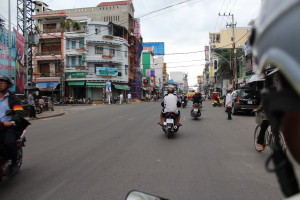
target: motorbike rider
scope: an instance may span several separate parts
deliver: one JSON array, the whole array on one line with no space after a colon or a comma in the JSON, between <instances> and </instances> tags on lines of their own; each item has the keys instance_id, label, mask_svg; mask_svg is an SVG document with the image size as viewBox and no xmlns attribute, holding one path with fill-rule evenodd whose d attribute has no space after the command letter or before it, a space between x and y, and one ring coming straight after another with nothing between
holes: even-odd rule
<instances>
[{"instance_id":1,"label":"motorbike rider","mask_svg":"<svg viewBox=\"0 0 300 200\"><path fill-rule=\"evenodd\" d=\"M277 82L276 91L265 91L262 95L262 99L265 113L269 120L272 127L272 133L274 134L276 147L267 162L268 167L268 161L273 161L274 167L271 171L275 171L283 194L290 200L299 200L300 196L298 182L293 167L286 154L279 147L278 140L280 130L283 135L288 148L291 154L299 164L300 162L300 75L300 59L299 55L300 35L300 27L294 24L298 24L300 16L300 0L265 0L262 4L261 11L251 35L250 39L250 43L253 47L253 54L257 63L256 73L268 73L269 70L274 70L270 73L277 73L279 81Z\"/></svg>"},{"instance_id":2,"label":"motorbike rider","mask_svg":"<svg viewBox=\"0 0 300 200\"><path fill-rule=\"evenodd\" d=\"M182 93L181 99L186 105L187 103L187 95L184 93Z\"/></svg>"},{"instance_id":3,"label":"motorbike rider","mask_svg":"<svg viewBox=\"0 0 300 200\"><path fill-rule=\"evenodd\" d=\"M5 147L8 151L8 159L12 159L12 164L10 168L10 173L15 174L18 169L17 162L17 147L16 143L17 137L16 123L23 117L23 108L19 99L9 89L13 84L13 82L9 76L4 75L0 75L0 141ZM5 113L9 110L14 110L11 116Z\"/></svg>"},{"instance_id":4,"label":"motorbike rider","mask_svg":"<svg viewBox=\"0 0 300 200\"><path fill-rule=\"evenodd\" d=\"M202 104L202 96L198 90L197 90L193 96L192 98L193 104L198 103L198 104Z\"/></svg>"},{"instance_id":5,"label":"motorbike rider","mask_svg":"<svg viewBox=\"0 0 300 200\"><path fill-rule=\"evenodd\" d=\"M164 114L168 113L169 112L173 112L176 116L176 122L175 122L177 126L182 126L182 124L180 122L180 112L178 108L179 107L181 106L181 103L179 99L174 93L174 88L169 88L168 90L168 94L166 95L161 103L161 105L163 108L160 114L160 122L156 124L163 125L164 118Z\"/></svg>"}]
</instances>

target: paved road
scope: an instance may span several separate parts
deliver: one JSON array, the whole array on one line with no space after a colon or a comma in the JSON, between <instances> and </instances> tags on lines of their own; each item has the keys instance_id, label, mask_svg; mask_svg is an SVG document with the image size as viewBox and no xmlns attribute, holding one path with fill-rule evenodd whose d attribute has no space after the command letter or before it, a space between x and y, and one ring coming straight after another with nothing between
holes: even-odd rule
<instances>
[{"instance_id":1,"label":"paved road","mask_svg":"<svg viewBox=\"0 0 300 200\"><path fill-rule=\"evenodd\" d=\"M24 161L21 171L16 177L7 179L0 183L0 199L7 200L21 199L26 200L75 200L80 199L123 200L129 190L136 189L159 195L173 200L206 199L218 200L229 199L233 200L272 199L282 199L275 176L266 172L263 166L266 159L271 151L267 150L259 154L253 149L253 132L255 125L253 116L234 116L232 121L226 120L226 114L223 108L213 108L209 102L205 102L201 119L196 121L191 119L189 115L189 108L181 109L183 126L174 139L167 139L160 127L156 124L161 109L159 103L155 102L124 105L106 105L66 107L67 114L63 116L32 121L27 138L28 142L24 150Z\"/></svg>"}]
</instances>

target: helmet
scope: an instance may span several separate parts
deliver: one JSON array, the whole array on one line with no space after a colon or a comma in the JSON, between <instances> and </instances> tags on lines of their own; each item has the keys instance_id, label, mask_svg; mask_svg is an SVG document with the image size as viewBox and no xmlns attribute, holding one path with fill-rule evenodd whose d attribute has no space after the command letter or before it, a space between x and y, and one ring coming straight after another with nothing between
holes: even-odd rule
<instances>
[{"instance_id":1,"label":"helmet","mask_svg":"<svg viewBox=\"0 0 300 200\"><path fill-rule=\"evenodd\" d=\"M279 69L279 71L286 80L298 95L300 97L300 80L299 76L300 72L300 58L298 49L300 46L300 27L296 25L300 18L300 0L264 0L262 4L260 16L258 18L255 23L255 27L252 31L250 39L250 43L253 47L253 54L256 58L257 65L255 70L258 75L273 66Z\"/></svg>"},{"instance_id":2,"label":"helmet","mask_svg":"<svg viewBox=\"0 0 300 200\"><path fill-rule=\"evenodd\" d=\"M5 75L0 75L0 80L4 80L4 81L8 82L8 88L9 88L14 84L13 81L9 76Z\"/></svg>"}]
</instances>

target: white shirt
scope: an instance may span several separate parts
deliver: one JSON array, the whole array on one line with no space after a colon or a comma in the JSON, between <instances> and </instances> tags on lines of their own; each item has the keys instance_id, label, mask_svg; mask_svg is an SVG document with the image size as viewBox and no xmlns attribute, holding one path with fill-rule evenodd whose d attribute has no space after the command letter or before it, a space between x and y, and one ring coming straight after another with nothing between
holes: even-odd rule
<instances>
[{"instance_id":1,"label":"white shirt","mask_svg":"<svg viewBox=\"0 0 300 200\"><path fill-rule=\"evenodd\" d=\"M129 94L127 96L129 100L131 98L131 94Z\"/></svg>"},{"instance_id":2,"label":"white shirt","mask_svg":"<svg viewBox=\"0 0 300 200\"><path fill-rule=\"evenodd\" d=\"M225 107L229 107L227 106L232 107L233 99L231 94L229 92L226 96L226 98Z\"/></svg>"},{"instance_id":3,"label":"white shirt","mask_svg":"<svg viewBox=\"0 0 300 200\"><path fill-rule=\"evenodd\" d=\"M295 194L297 195L293 195L293 196L286 199L284 200L300 200L300 194Z\"/></svg>"},{"instance_id":4,"label":"white shirt","mask_svg":"<svg viewBox=\"0 0 300 200\"><path fill-rule=\"evenodd\" d=\"M165 96L163 100L164 104L164 112L175 112L173 113L178 114L178 110L179 111L177 107L177 103L178 99L176 95L172 94L169 94Z\"/></svg>"},{"instance_id":5,"label":"white shirt","mask_svg":"<svg viewBox=\"0 0 300 200\"><path fill-rule=\"evenodd\" d=\"M123 98L123 94L122 95L121 93L120 98Z\"/></svg>"}]
</instances>

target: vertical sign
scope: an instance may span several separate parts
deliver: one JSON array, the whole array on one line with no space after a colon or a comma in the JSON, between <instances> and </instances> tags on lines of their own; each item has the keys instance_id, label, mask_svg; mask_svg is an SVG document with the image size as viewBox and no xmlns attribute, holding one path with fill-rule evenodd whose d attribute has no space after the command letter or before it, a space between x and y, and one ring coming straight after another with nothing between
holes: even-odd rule
<instances>
[{"instance_id":1,"label":"vertical sign","mask_svg":"<svg viewBox=\"0 0 300 200\"><path fill-rule=\"evenodd\" d=\"M111 89L111 82L107 81L109 82L106 82L106 92L108 93L112 92Z\"/></svg>"}]
</instances>

